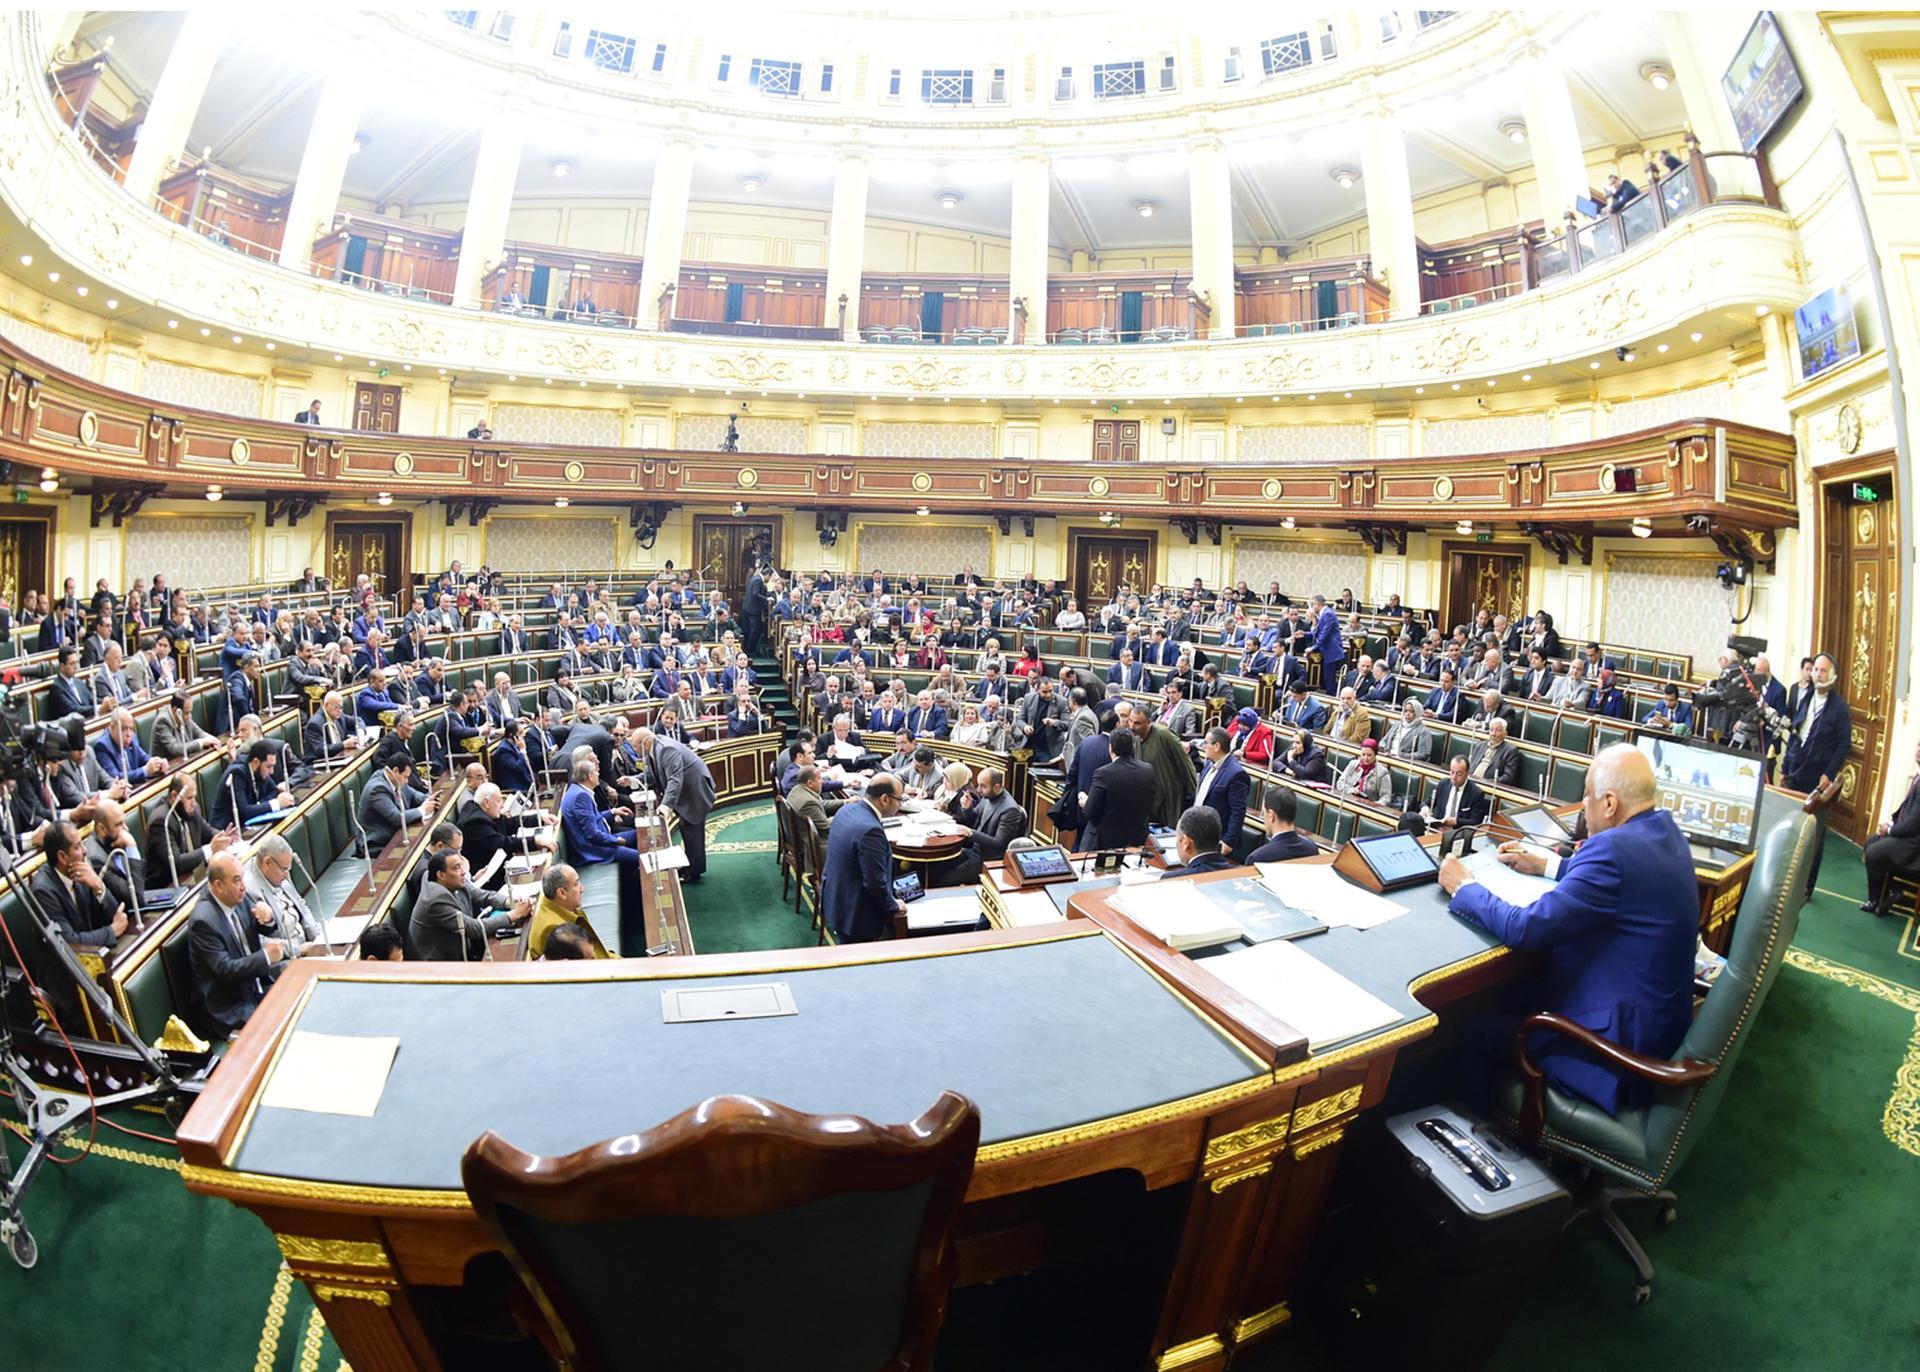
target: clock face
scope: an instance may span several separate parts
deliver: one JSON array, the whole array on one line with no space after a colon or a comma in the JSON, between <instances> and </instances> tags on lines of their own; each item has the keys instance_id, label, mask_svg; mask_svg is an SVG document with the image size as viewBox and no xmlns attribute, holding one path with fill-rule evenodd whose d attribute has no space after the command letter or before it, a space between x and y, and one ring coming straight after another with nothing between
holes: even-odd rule
<instances>
[{"instance_id":1,"label":"clock face","mask_svg":"<svg viewBox=\"0 0 1920 1372\"><path fill-rule=\"evenodd\" d=\"M1862 421L1858 411L1852 404L1845 404L1840 407L1837 417L1837 440L1842 451L1851 454L1857 451L1862 439Z\"/></svg>"}]
</instances>

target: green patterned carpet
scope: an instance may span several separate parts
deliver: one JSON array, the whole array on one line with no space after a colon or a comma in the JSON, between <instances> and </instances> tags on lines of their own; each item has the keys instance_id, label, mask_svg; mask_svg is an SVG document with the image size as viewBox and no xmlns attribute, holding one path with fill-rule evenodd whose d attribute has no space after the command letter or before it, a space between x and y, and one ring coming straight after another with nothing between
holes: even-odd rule
<instances>
[{"instance_id":1,"label":"green patterned carpet","mask_svg":"<svg viewBox=\"0 0 1920 1372\"><path fill-rule=\"evenodd\" d=\"M1592 1232L1578 1231L1555 1253L1492 1363L1501 1369L1705 1366L1891 1368L1920 1366L1920 1303L1913 1295L1914 1218L1920 1215L1920 966L1912 921L1873 920L1855 910L1862 884L1857 849L1833 840L1796 944L1713 1125L1679 1176L1680 1222L1644 1237L1658 1271L1652 1303L1631 1309L1627 1268ZM342 1361L304 1287L287 1279L267 1231L247 1213L185 1193L166 1149L102 1129L90 1159L44 1173L27 1200L28 1217L41 1245L40 1266L26 1274L0 1260L0 1354L6 1365L41 1372L96 1369L337 1370ZM716 817L709 877L688 895L697 948L705 951L812 944L808 923L781 902L770 809L758 804ZM942 1369L1101 1368L1114 1364L1089 1349L1112 1312L1102 1303L1022 1300L1009 1283L957 1297ZM1236 1359L1236 1369L1351 1365L1302 1322ZM124 1123L164 1134L159 1117L136 1113Z\"/></svg>"}]
</instances>

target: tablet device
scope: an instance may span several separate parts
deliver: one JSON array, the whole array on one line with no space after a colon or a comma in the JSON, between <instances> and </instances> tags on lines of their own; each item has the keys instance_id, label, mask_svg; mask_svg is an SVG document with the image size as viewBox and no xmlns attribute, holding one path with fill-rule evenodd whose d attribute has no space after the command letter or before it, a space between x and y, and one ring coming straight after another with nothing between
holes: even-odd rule
<instances>
[{"instance_id":1,"label":"tablet device","mask_svg":"<svg viewBox=\"0 0 1920 1372\"><path fill-rule=\"evenodd\" d=\"M910 903L924 897L925 890L918 874L909 874L893 880L892 887L895 897L903 903Z\"/></svg>"},{"instance_id":2,"label":"tablet device","mask_svg":"<svg viewBox=\"0 0 1920 1372\"><path fill-rule=\"evenodd\" d=\"M1438 865L1431 851L1411 835L1397 832L1350 840L1350 846L1360 857L1383 892L1437 879Z\"/></svg>"},{"instance_id":3,"label":"tablet device","mask_svg":"<svg viewBox=\"0 0 1920 1372\"><path fill-rule=\"evenodd\" d=\"M1007 853L1007 860L1013 864L1023 884L1032 884L1049 880L1070 879L1076 876L1064 847L1056 845L1051 847L1021 850Z\"/></svg>"},{"instance_id":4,"label":"tablet device","mask_svg":"<svg viewBox=\"0 0 1920 1372\"><path fill-rule=\"evenodd\" d=\"M1520 809L1503 811L1501 817L1530 838L1536 839L1549 844L1558 844L1572 841L1573 833L1545 806L1533 806Z\"/></svg>"}]
</instances>

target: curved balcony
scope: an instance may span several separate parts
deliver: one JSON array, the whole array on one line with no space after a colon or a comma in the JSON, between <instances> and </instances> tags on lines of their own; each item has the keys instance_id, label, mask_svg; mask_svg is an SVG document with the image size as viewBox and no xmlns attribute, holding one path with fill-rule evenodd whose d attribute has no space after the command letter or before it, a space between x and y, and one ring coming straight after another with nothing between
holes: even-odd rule
<instances>
[{"instance_id":1,"label":"curved balcony","mask_svg":"<svg viewBox=\"0 0 1920 1372\"><path fill-rule=\"evenodd\" d=\"M1278 397L1472 382L1555 364L1575 364L1718 310L1790 309L1804 296L1795 231L1781 211L1747 201L1705 204L1607 255L1575 248L1580 266L1538 288L1462 311L1345 327L1202 341L1169 339L1152 348L1087 341L1071 347L1020 345L967 349L895 341L884 349L840 338L766 341L625 329L453 308L306 276L217 243L138 204L98 168L80 136L60 122L34 57L32 26L26 15L5 26L0 83L0 206L60 258L118 293L213 327L312 351L440 367L467 377L519 375L642 388L753 389L772 396L853 399L885 396L996 403L1232 401L1254 392Z\"/></svg>"}]
</instances>

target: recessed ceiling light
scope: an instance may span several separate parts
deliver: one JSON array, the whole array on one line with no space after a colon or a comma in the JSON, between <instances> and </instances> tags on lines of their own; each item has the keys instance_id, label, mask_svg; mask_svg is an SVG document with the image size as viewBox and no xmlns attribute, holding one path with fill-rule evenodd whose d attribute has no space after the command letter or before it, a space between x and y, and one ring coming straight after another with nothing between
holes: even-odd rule
<instances>
[{"instance_id":1,"label":"recessed ceiling light","mask_svg":"<svg viewBox=\"0 0 1920 1372\"><path fill-rule=\"evenodd\" d=\"M41 491L50 494L58 490L58 482L56 478L48 477L43 477L38 484Z\"/></svg>"},{"instance_id":2,"label":"recessed ceiling light","mask_svg":"<svg viewBox=\"0 0 1920 1372\"><path fill-rule=\"evenodd\" d=\"M1461 383L1456 382L1451 385L1451 390L1457 391L1461 389Z\"/></svg>"},{"instance_id":3,"label":"recessed ceiling light","mask_svg":"<svg viewBox=\"0 0 1920 1372\"><path fill-rule=\"evenodd\" d=\"M1670 88L1673 78L1672 69L1660 62L1646 62L1639 69L1639 75L1657 90L1664 91Z\"/></svg>"},{"instance_id":4,"label":"recessed ceiling light","mask_svg":"<svg viewBox=\"0 0 1920 1372\"><path fill-rule=\"evenodd\" d=\"M48 279L50 283L58 283L61 278L59 271L50 271L48 274Z\"/></svg>"},{"instance_id":5,"label":"recessed ceiling light","mask_svg":"<svg viewBox=\"0 0 1920 1372\"><path fill-rule=\"evenodd\" d=\"M1415 387L1415 394L1424 394L1424 386Z\"/></svg>"},{"instance_id":6,"label":"recessed ceiling light","mask_svg":"<svg viewBox=\"0 0 1920 1372\"><path fill-rule=\"evenodd\" d=\"M1348 391L1343 393L1343 398L1352 398L1352 391Z\"/></svg>"},{"instance_id":7,"label":"recessed ceiling light","mask_svg":"<svg viewBox=\"0 0 1920 1372\"><path fill-rule=\"evenodd\" d=\"M1696 331L1690 334L1690 340L1697 343L1703 340L1703 333Z\"/></svg>"},{"instance_id":8,"label":"recessed ceiling light","mask_svg":"<svg viewBox=\"0 0 1920 1372\"><path fill-rule=\"evenodd\" d=\"M367 359L366 365L370 367L376 367L378 364L372 359Z\"/></svg>"},{"instance_id":9,"label":"recessed ceiling light","mask_svg":"<svg viewBox=\"0 0 1920 1372\"><path fill-rule=\"evenodd\" d=\"M1495 379L1490 378L1486 380L1486 386L1490 388L1496 385Z\"/></svg>"},{"instance_id":10,"label":"recessed ceiling light","mask_svg":"<svg viewBox=\"0 0 1920 1372\"><path fill-rule=\"evenodd\" d=\"M443 376L446 375L446 368L438 368L438 374Z\"/></svg>"},{"instance_id":11,"label":"recessed ceiling light","mask_svg":"<svg viewBox=\"0 0 1920 1372\"><path fill-rule=\"evenodd\" d=\"M1471 520L1461 520L1456 523L1456 533L1463 536L1471 535L1474 530L1474 526Z\"/></svg>"},{"instance_id":12,"label":"recessed ceiling light","mask_svg":"<svg viewBox=\"0 0 1920 1372\"><path fill-rule=\"evenodd\" d=\"M177 329L179 320L175 319L169 319L166 326L170 329Z\"/></svg>"},{"instance_id":13,"label":"recessed ceiling light","mask_svg":"<svg viewBox=\"0 0 1920 1372\"><path fill-rule=\"evenodd\" d=\"M224 496L224 492L221 486L217 485L210 485L205 492L205 497L208 501L215 502L222 500Z\"/></svg>"},{"instance_id":14,"label":"recessed ceiling light","mask_svg":"<svg viewBox=\"0 0 1920 1372\"><path fill-rule=\"evenodd\" d=\"M935 199L942 209L951 210L964 200L964 195L960 192L953 190L939 192Z\"/></svg>"},{"instance_id":15,"label":"recessed ceiling light","mask_svg":"<svg viewBox=\"0 0 1920 1372\"><path fill-rule=\"evenodd\" d=\"M1511 119L1499 123L1499 131L1514 144L1523 144L1527 138L1527 131L1525 123L1518 119Z\"/></svg>"},{"instance_id":16,"label":"recessed ceiling light","mask_svg":"<svg viewBox=\"0 0 1920 1372\"><path fill-rule=\"evenodd\" d=\"M119 308L119 301L115 298L110 298L105 301L105 307L110 310Z\"/></svg>"},{"instance_id":17,"label":"recessed ceiling light","mask_svg":"<svg viewBox=\"0 0 1920 1372\"><path fill-rule=\"evenodd\" d=\"M211 332L210 327L202 326L199 330L200 335L203 337L209 337Z\"/></svg>"},{"instance_id":18,"label":"recessed ceiling light","mask_svg":"<svg viewBox=\"0 0 1920 1372\"><path fill-rule=\"evenodd\" d=\"M928 517L930 514L930 508L924 504L916 508L916 514L921 517Z\"/></svg>"},{"instance_id":19,"label":"recessed ceiling light","mask_svg":"<svg viewBox=\"0 0 1920 1372\"><path fill-rule=\"evenodd\" d=\"M1590 369L1598 370L1601 366L1601 362L1597 360L1590 361Z\"/></svg>"},{"instance_id":20,"label":"recessed ceiling light","mask_svg":"<svg viewBox=\"0 0 1920 1372\"><path fill-rule=\"evenodd\" d=\"M565 178L573 169L573 164L569 161L562 158L551 163L551 174L557 178Z\"/></svg>"},{"instance_id":21,"label":"recessed ceiling light","mask_svg":"<svg viewBox=\"0 0 1920 1372\"><path fill-rule=\"evenodd\" d=\"M403 364L403 371L409 372L413 369L411 364Z\"/></svg>"},{"instance_id":22,"label":"recessed ceiling light","mask_svg":"<svg viewBox=\"0 0 1920 1372\"><path fill-rule=\"evenodd\" d=\"M1766 317L1771 313L1770 306L1763 304L1756 306L1755 311L1756 317Z\"/></svg>"},{"instance_id":23,"label":"recessed ceiling light","mask_svg":"<svg viewBox=\"0 0 1920 1372\"><path fill-rule=\"evenodd\" d=\"M563 496L555 497L554 504L557 508L567 508L570 504L570 498Z\"/></svg>"},{"instance_id":24,"label":"recessed ceiling light","mask_svg":"<svg viewBox=\"0 0 1920 1372\"><path fill-rule=\"evenodd\" d=\"M20 264L24 267L30 267L34 260L31 254L23 254L20 258Z\"/></svg>"},{"instance_id":25,"label":"recessed ceiling light","mask_svg":"<svg viewBox=\"0 0 1920 1372\"><path fill-rule=\"evenodd\" d=\"M243 342L242 336L236 334L230 336L232 344L238 345Z\"/></svg>"},{"instance_id":26,"label":"recessed ceiling light","mask_svg":"<svg viewBox=\"0 0 1920 1372\"><path fill-rule=\"evenodd\" d=\"M765 186L765 177L758 173L749 173L739 176L738 182L742 190L748 193L756 193Z\"/></svg>"},{"instance_id":27,"label":"recessed ceiling light","mask_svg":"<svg viewBox=\"0 0 1920 1372\"><path fill-rule=\"evenodd\" d=\"M364 151L369 141L362 135L356 135L351 142L348 155L352 156Z\"/></svg>"},{"instance_id":28,"label":"recessed ceiling light","mask_svg":"<svg viewBox=\"0 0 1920 1372\"><path fill-rule=\"evenodd\" d=\"M1656 351L1661 354L1668 353L1670 345L1663 342L1657 345Z\"/></svg>"},{"instance_id":29,"label":"recessed ceiling light","mask_svg":"<svg viewBox=\"0 0 1920 1372\"><path fill-rule=\"evenodd\" d=\"M1342 166L1334 168L1330 171L1330 175L1342 189L1351 189L1361 176L1360 171L1351 167Z\"/></svg>"},{"instance_id":30,"label":"recessed ceiling light","mask_svg":"<svg viewBox=\"0 0 1920 1372\"><path fill-rule=\"evenodd\" d=\"M1240 397L1236 397L1236 402L1241 404L1245 403L1245 397L1244 396Z\"/></svg>"},{"instance_id":31,"label":"recessed ceiling light","mask_svg":"<svg viewBox=\"0 0 1920 1372\"><path fill-rule=\"evenodd\" d=\"M1141 218L1149 218L1153 216L1157 208L1154 202L1147 200L1134 201L1134 208Z\"/></svg>"},{"instance_id":32,"label":"recessed ceiling light","mask_svg":"<svg viewBox=\"0 0 1920 1372\"><path fill-rule=\"evenodd\" d=\"M1296 526L1296 520L1291 516L1286 516L1281 522L1282 529L1293 530Z\"/></svg>"},{"instance_id":33,"label":"recessed ceiling light","mask_svg":"<svg viewBox=\"0 0 1920 1372\"><path fill-rule=\"evenodd\" d=\"M1522 382L1530 382L1533 378L1531 373L1523 373L1521 377Z\"/></svg>"},{"instance_id":34,"label":"recessed ceiling light","mask_svg":"<svg viewBox=\"0 0 1920 1372\"><path fill-rule=\"evenodd\" d=\"M266 350L271 351L277 350L277 345L274 341L269 341L264 344Z\"/></svg>"},{"instance_id":35,"label":"recessed ceiling light","mask_svg":"<svg viewBox=\"0 0 1920 1372\"><path fill-rule=\"evenodd\" d=\"M1310 394L1307 398L1309 401L1313 401L1317 400L1317 394ZM1277 396L1273 398L1277 400L1281 398Z\"/></svg>"},{"instance_id":36,"label":"recessed ceiling light","mask_svg":"<svg viewBox=\"0 0 1920 1372\"><path fill-rule=\"evenodd\" d=\"M335 362L339 362L343 361L343 354L333 354L333 359Z\"/></svg>"},{"instance_id":37,"label":"recessed ceiling light","mask_svg":"<svg viewBox=\"0 0 1920 1372\"><path fill-rule=\"evenodd\" d=\"M552 378L543 378L543 383L547 385L552 385Z\"/></svg>"},{"instance_id":38,"label":"recessed ceiling light","mask_svg":"<svg viewBox=\"0 0 1920 1372\"><path fill-rule=\"evenodd\" d=\"M82 285L76 286L76 294L80 297L84 298L88 296L89 292L89 287Z\"/></svg>"},{"instance_id":39,"label":"recessed ceiling light","mask_svg":"<svg viewBox=\"0 0 1920 1372\"><path fill-rule=\"evenodd\" d=\"M390 506L393 498L390 492L381 491L375 496L375 503L382 506Z\"/></svg>"}]
</instances>

